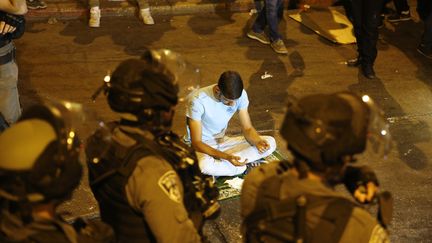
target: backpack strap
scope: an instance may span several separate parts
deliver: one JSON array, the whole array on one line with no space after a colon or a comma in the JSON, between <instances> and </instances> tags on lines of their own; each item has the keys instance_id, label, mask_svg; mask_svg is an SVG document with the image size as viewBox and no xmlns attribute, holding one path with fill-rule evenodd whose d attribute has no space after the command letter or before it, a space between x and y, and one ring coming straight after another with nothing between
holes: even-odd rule
<instances>
[{"instance_id":1,"label":"backpack strap","mask_svg":"<svg viewBox=\"0 0 432 243\"><path fill-rule=\"evenodd\" d=\"M321 217L321 222L319 222L315 228L318 231L313 234L319 235L328 234L328 232L320 232L321 229L325 230L325 227L319 226L324 223L324 220L332 222L334 225L334 229L335 229L332 233L331 242L335 242L335 243L339 242L341 238L354 209L357 205L356 203L347 199L340 197L335 197L329 198L318 196L312 195L308 195L308 199L310 203L315 202L313 201L319 202L319 200L324 200L328 202L326 207Z\"/></svg>"}]
</instances>

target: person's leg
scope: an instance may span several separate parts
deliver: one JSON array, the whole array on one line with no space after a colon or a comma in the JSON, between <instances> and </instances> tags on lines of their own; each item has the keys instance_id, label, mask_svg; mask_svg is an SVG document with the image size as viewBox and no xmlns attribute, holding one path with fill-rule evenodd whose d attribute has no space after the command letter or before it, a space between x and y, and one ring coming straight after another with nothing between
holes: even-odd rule
<instances>
[{"instance_id":1,"label":"person's leg","mask_svg":"<svg viewBox=\"0 0 432 243\"><path fill-rule=\"evenodd\" d=\"M276 147L276 143L274 138L270 136L261 136L262 139L266 140L270 147L267 151L263 153L259 153L255 146L251 146L243 136L237 136L235 137L226 137L225 141L219 145L219 149L229 154L232 154L240 157L242 161L247 160L248 163L253 162L262 158L268 156L275 151Z\"/></svg>"},{"instance_id":2,"label":"person's leg","mask_svg":"<svg viewBox=\"0 0 432 243\"><path fill-rule=\"evenodd\" d=\"M363 0L353 0L351 1L352 5L352 12L353 24L354 34L356 38L357 48L358 53L360 58L362 53L361 52L363 44L361 36L363 16L362 11L363 13Z\"/></svg>"},{"instance_id":3,"label":"person's leg","mask_svg":"<svg viewBox=\"0 0 432 243\"><path fill-rule=\"evenodd\" d=\"M288 51L284 43L280 34L279 35L278 27L280 19L279 16L282 10L283 13L283 0L268 0L266 1L269 5L266 12L267 22L268 23L270 40L272 49L277 53L282 54L288 54Z\"/></svg>"},{"instance_id":4,"label":"person's leg","mask_svg":"<svg viewBox=\"0 0 432 243\"><path fill-rule=\"evenodd\" d=\"M255 9L257 13L261 11L262 11L264 4L262 0L254 0Z\"/></svg>"},{"instance_id":5,"label":"person's leg","mask_svg":"<svg viewBox=\"0 0 432 243\"><path fill-rule=\"evenodd\" d=\"M89 7L92 8L96 7L99 8L100 6L99 0L89 0L88 4L89 2Z\"/></svg>"},{"instance_id":6,"label":"person's leg","mask_svg":"<svg viewBox=\"0 0 432 243\"><path fill-rule=\"evenodd\" d=\"M11 61L0 66L0 111L3 115L8 124L12 124L18 120L21 114L21 109L17 85L18 81L18 67L14 59ZM14 47L13 42L0 49L0 56L4 56L13 51Z\"/></svg>"},{"instance_id":7,"label":"person's leg","mask_svg":"<svg viewBox=\"0 0 432 243\"><path fill-rule=\"evenodd\" d=\"M264 31L264 29L267 23L266 16L266 7L265 4L261 11L259 11L256 18L251 30L247 32L247 37L258 41L264 44L270 44L270 42L267 36Z\"/></svg>"},{"instance_id":8,"label":"person's leg","mask_svg":"<svg viewBox=\"0 0 432 243\"><path fill-rule=\"evenodd\" d=\"M417 49L419 53L420 53L426 57L432 59L432 8L431 8L428 15L425 15L424 24L424 32L422 36L421 42Z\"/></svg>"},{"instance_id":9,"label":"person's leg","mask_svg":"<svg viewBox=\"0 0 432 243\"><path fill-rule=\"evenodd\" d=\"M262 33L263 32L265 27L267 23L266 16L266 3L260 12L259 11L252 28L253 32L260 33Z\"/></svg>"},{"instance_id":10,"label":"person's leg","mask_svg":"<svg viewBox=\"0 0 432 243\"><path fill-rule=\"evenodd\" d=\"M279 22L283 19L284 11L284 1L280 1L278 5L279 5L277 10L278 22L281 23Z\"/></svg>"},{"instance_id":11,"label":"person's leg","mask_svg":"<svg viewBox=\"0 0 432 243\"><path fill-rule=\"evenodd\" d=\"M395 6L396 11L400 14L400 13L409 11L410 10L407 0L393 0L393 2Z\"/></svg>"},{"instance_id":12,"label":"person's leg","mask_svg":"<svg viewBox=\"0 0 432 243\"><path fill-rule=\"evenodd\" d=\"M361 55L362 57L361 68L362 74L367 78L372 79L376 78L375 73L373 66L377 55L377 48L376 46L378 38L378 26L382 4L382 0L364 0L363 11L362 27L361 31L362 45Z\"/></svg>"},{"instance_id":13,"label":"person's leg","mask_svg":"<svg viewBox=\"0 0 432 243\"><path fill-rule=\"evenodd\" d=\"M347 17L350 21L352 23L353 21L352 4L350 0L342 0L342 4L344 8L345 12L345 13Z\"/></svg>"},{"instance_id":14,"label":"person's leg","mask_svg":"<svg viewBox=\"0 0 432 243\"><path fill-rule=\"evenodd\" d=\"M279 9L283 3L283 1L281 0L265 0L266 9L265 10L267 23L269 28L269 34L271 43L272 42L283 38L281 36L279 33L278 28L279 23L278 14Z\"/></svg>"},{"instance_id":15,"label":"person's leg","mask_svg":"<svg viewBox=\"0 0 432 243\"><path fill-rule=\"evenodd\" d=\"M90 27L100 27L100 19L101 17L100 4L99 0L89 0L90 13L89 24Z\"/></svg>"},{"instance_id":16,"label":"person's leg","mask_svg":"<svg viewBox=\"0 0 432 243\"><path fill-rule=\"evenodd\" d=\"M198 158L199 164L200 169L203 174L215 176L233 176L241 174L246 170L246 166L236 166L232 165L229 161L216 159L206 154L198 152L196 152Z\"/></svg>"},{"instance_id":17,"label":"person's leg","mask_svg":"<svg viewBox=\"0 0 432 243\"><path fill-rule=\"evenodd\" d=\"M154 24L154 20L152 16L151 17L149 2L148 4L148 0L137 0L140 11L140 17L143 21L143 23L148 25L152 25Z\"/></svg>"},{"instance_id":18,"label":"person's leg","mask_svg":"<svg viewBox=\"0 0 432 243\"><path fill-rule=\"evenodd\" d=\"M411 18L410 10L407 0L393 0L395 6L396 12L390 16L388 16L387 20L390 22L397 22L410 20Z\"/></svg>"},{"instance_id":19,"label":"person's leg","mask_svg":"<svg viewBox=\"0 0 432 243\"><path fill-rule=\"evenodd\" d=\"M362 22L362 28L361 32L363 43L363 51L362 53L363 63L367 65L373 65L375 61L377 54L377 50L376 46L378 38L378 18L380 17L380 13L381 9L380 8L382 4L382 0L364 0L364 10Z\"/></svg>"},{"instance_id":20,"label":"person's leg","mask_svg":"<svg viewBox=\"0 0 432 243\"><path fill-rule=\"evenodd\" d=\"M428 46L432 47L432 12L431 10L428 16L425 20L424 22L425 26L424 33L422 39L422 44L428 45Z\"/></svg>"}]
</instances>

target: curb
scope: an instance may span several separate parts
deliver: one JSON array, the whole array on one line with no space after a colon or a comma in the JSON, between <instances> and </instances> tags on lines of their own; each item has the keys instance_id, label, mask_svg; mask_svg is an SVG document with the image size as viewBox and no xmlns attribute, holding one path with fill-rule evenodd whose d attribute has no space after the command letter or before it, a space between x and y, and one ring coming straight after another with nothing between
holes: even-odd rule
<instances>
[{"instance_id":1,"label":"curb","mask_svg":"<svg viewBox=\"0 0 432 243\"><path fill-rule=\"evenodd\" d=\"M150 6L152 15L154 16L163 15L183 15L201 13L235 12L247 12L254 7L253 1L228 2L210 3L195 2L189 1L191 2L178 2L173 5L168 5ZM63 3L48 3L47 9L29 10L25 17L29 20L33 20L54 18L63 19L71 19L88 18L88 8L75 2L65 2ZM109 4L112 6L105 6L101 3L101 14L103 17L118 16L133 16L137 14L137 9L136 5L129 4L128 2L118 2L114 4Z\"/></svg>"}]
</instances>

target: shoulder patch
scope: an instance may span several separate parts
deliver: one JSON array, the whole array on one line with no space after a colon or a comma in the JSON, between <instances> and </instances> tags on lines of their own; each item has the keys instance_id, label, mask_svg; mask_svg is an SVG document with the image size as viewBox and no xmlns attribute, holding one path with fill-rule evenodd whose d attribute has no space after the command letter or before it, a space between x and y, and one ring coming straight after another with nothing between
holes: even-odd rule
<instances>
[{"instance_id":1,"label":"shoulder patch","mask_svg":"<svg viewBox=\"0 0 432 243\"><path fill-rule=\"evenodd\" d=\"M158 182L159 186L165 193L169 198L175 202L180 203L182 202L182 198L179 187L178 182L178 177L176 173L172 170L170 170L160 177Z\"/></svg>"}]
</instances>

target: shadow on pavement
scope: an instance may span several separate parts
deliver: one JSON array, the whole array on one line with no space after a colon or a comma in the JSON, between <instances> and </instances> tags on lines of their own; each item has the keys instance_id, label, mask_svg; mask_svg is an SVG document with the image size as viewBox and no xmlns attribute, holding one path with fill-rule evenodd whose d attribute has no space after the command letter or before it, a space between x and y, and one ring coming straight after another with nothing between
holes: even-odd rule
<instances>
[{"instance_id":1,"label":"shadow on pavement","mask_svg":"<svg viewBox=\"0 0 432 243\"><path fill-rule=\"evenodd\" d=\"M232 13L226 12L216 12L216 15L210 14L205 14L207 15L202 14L196 15L191 16L188 21L188 25L194 33L198 34L199 35L210 35L215 33L218 28L227 25L231 24L235 21L232 18ZM208 19L212 19L211 23Z\"/></svg>"},{"instance_id":2,"label":"shadow on pavement","mask_svg":"<svg viewBox=\"0 0 432 243\"><path fill-rule=\"evenodd\" d=\"M359 69L359 80L357 84L350 85L347 89L360 95L367 94L375 100L384 111L385 115L390 121L390 131L391 133L401 160L405 162L406 165L415 170L421 170L427 167L428 160L425 154L416 145L416 143L428 142L431 138L429 127L424 121L415 121L412 119L407 118L407 114L403 110L399 103L391 96L379 78L371 80L364 77Z\"/></svg>"},{"instance_id":3,"label":"shadow on pavement","mask_svg":"<svg viewBox=\"0 0 432 243\"><path fill-rule=\"evenodd\" d=\"M420 42L424 26L423 22L406 21L394 24L389 24L393 29L386 28L381 31L381 34L384 41L390 45L394 46L403 52L408 59L418 68L416 72L416 77L430 87L432 92L432 60L426 58L418 53L416 49Z\"/></svg>"},{"instance_id":4,"label":"shadow on pavement","mask_svg":"<svg viewBox=\"0 0 432 243\"><path fill-rule=\"evenodd\" d=\"M127 54L140 56L148 45L149 46L158 41L164 34L165 32L175 29L170 25L171 17L167 16L162 16L155 20L156 24L152 26L146 26L137 18L127 18L109 17L111 25L105 24L103 16L101 19L101 27L97 28L91 28L87 26L87 22L82 20L80 21L69 21L60 33L61 35L74 37L74 42L81 45L88 45L94 42L98 38L104 36L110 36L114 43L121 46L124 46L124 52Z\"/></svg>"}]
</instances>

